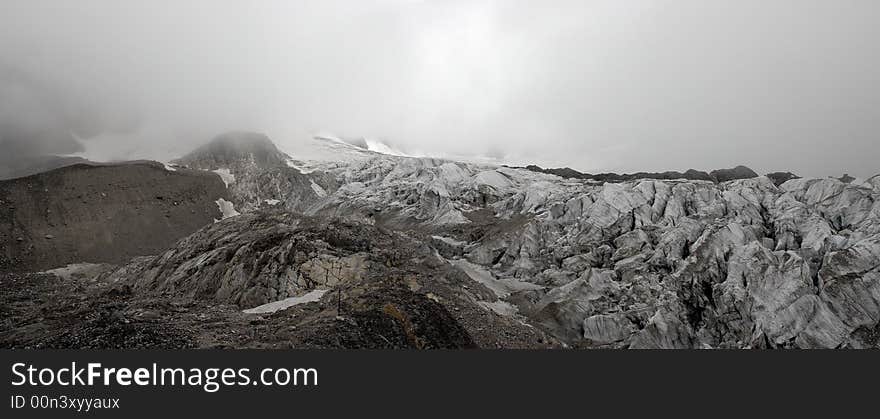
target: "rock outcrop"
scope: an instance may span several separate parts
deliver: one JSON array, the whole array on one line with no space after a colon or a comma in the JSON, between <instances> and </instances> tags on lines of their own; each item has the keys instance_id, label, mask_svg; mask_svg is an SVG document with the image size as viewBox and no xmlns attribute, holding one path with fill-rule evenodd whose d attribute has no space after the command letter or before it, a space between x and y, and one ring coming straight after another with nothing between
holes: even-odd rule
<instances>
[{"instance_id":1,"label":"rock outcrop","mask_svg":"<svg viewBox=\"0 0 880 419\"><path fill-rule=\"evenodd\" d=\"M321 291L318 298L301 305L288 306L271 317L283 323L285 342L277 342L278 336L270 333L254 345L268 345L273 341L282 347L409 347L414 348L513 347L530 348L559 346L558 341L540 331L526 325L513 306L502 302L492 290L472 281L468 276L423 243L402 233L384 230L363 223L298 216L279 209L261 209L216 223L179 242L169 250L156 256L143 258L103 274L95 281L111 284L141 298L178 299L228 307L233 306L248 313L261 311L251 309Z\"/></svg>"}]
</instances>

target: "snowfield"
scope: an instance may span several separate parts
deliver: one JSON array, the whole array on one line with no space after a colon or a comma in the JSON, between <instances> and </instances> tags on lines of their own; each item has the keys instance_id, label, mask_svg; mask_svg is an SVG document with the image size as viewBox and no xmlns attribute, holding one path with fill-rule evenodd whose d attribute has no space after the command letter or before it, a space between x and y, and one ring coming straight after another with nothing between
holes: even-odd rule
<instances>
[{"instance_id":1,"label":"snowfield","mask_svg":"<svg viewBox=\"0 0 880 419\"><path fill-rule=\"evenodd\" d=\"M240 212L236 211L233 203L226 200L222 198L216 201L216 202L222 214L222 220L232 217L240 215Z\"/></svg>"},{"instance_id":2,"label":"snowfield","mask_svg":"<svg viewBox=\"0 0 880 419\"><path fill-rule=\"evenodd\" d=\"M225 168L221 168L213 171L215 173L219 176L226 186L227 188L234 183L236 179L234 175L229 169Z\"/></svg>"},{"instance_id":3,"label":"snowfield","mask_svg":"<svg viewBox=\"0 0 880 419\"><path fill-rule=\"evenodd\" d=\"M244 313L253 314L263 314L272 313L292 307L301 304L319 301L322 296L327 293L328 290L313 290L301 296L296 297L292 297L277 301L268 303L260 306L245 310L243 310Z\"/></svg>"}]
</instances>

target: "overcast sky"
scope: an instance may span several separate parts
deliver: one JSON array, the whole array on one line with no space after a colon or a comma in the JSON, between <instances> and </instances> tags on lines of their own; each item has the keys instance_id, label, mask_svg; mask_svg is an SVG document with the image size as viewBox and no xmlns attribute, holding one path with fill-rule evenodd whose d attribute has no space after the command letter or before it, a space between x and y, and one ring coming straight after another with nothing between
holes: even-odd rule
<instances>
[{"instance_id":1,"label":"overcast sky","mask_svg":"<svg viewBox=\"0 0 880 419\"><path fill-rule=\"evenodd\" d=\"M394 0L246 1L0 0L0 153L8 157L25 152L23 142L46 152L72 152L77 148L64 140L70 131L82 138L86 148L110 156L167 158L228 129L264 131L291 154L314 132L329 131L341 136L382 138L421 153L506 154L509 159L597 172L729 167L742 163L762 172L787 169L808 176L849 174L866 177L880 172L880 2L873 0L780 0L438 1Z\"/></svg>"}]
</instances>

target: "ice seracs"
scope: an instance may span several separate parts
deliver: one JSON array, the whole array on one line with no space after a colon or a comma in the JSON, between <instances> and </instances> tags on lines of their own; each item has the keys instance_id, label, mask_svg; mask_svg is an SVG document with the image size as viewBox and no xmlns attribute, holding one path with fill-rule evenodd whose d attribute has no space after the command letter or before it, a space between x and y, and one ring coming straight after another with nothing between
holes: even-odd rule
<instances>
[{"instance_id":1,"label":"ice seracs","mask_svg":"<svg viewBox=\"0 0 880 419\"><path fill-rule=\"evenodd\" d=\"M878 176L846 183L834 178L799 178L784 172L762 177L745 167L687 175L700 179L675 179L673 171L661 173L662 179L619 176L607 182L593 178L563 177L544 171L373 152L366 147L331 138L314 143L331 158L320 161L297 157L296 167L265 167L243 163L236 166L236 183L230 187L230 211L250 212L260 208L264 197L276 197L288 209L319 219L340 219L405 232L443 255L442 260L479 286L490 290L494 298L481 298L484 308L497 313L516 313L569 344L584 347L677 348L707 347L718 348L775 347L823 348L876 346L880 308L880 185Z\"/></svg>"}]
</instances>

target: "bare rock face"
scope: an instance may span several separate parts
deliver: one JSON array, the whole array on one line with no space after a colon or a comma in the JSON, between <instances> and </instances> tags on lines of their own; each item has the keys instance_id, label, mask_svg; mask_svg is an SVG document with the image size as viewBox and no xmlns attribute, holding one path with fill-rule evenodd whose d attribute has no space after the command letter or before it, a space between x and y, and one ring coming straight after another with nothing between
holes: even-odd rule
<instances>
[{"instance_id":1,"label":"bare rock face","mask_svg":"<svg viewBox=\"0 0 880 419\"><path fill-rule=\"evenodd\" d=\"M344 282L362 278L371 264L361 252L379 244L378 239L389 240L384 236L359 237L348 234L335 223L321 224L309 219L310 228L303 228L304 221L281 211L266 214L250 213L219 222L190 236L159 256L132 264L115 273L120 278L130 278L135 289L175 293L249 308L301 294L318 287L330 288Z\"/></svg>"},{"instance_id":2,"label":"bare rock face","mask_svg":"<svg viewBox=\"0 0 880 419\"><path fill-rule=\"evenodd\" d=\"M558 345L555 339L523 323L513 306L500 300L492 290L473 281L451 263L420 242L400 233L382 230L365 223L298 216L279 209L262 209L218 222L190 236L160 255L139 259L104 274L96 281L127 289L138 298L180 299L225 307L233 306L248 313L257 313L250 309L319 291L319 297L301 305L285 305L273 319L287 318L282 334L286 340L277 343L278 337L270 334L259 345L275 342L283 347L408 347L421 349L443 347L552 347Z\"/></svg>"},{"instance_id":3,"label":"bare rock face","mask_svg":"<svg viewBox=\"0 0 880 419\"><path fill-rule=\"evenodd\" d=\"M110 165L75 165L27 177L0 182L0 271L29 271L49 269L80 262L124 262L134 256L155 254L164 250L180 239L221 217L215 201L227 195L221 181L210 174L194 171L166 169L162 164L151 162L135 162Z\"/></svg>"}]
</instances>

